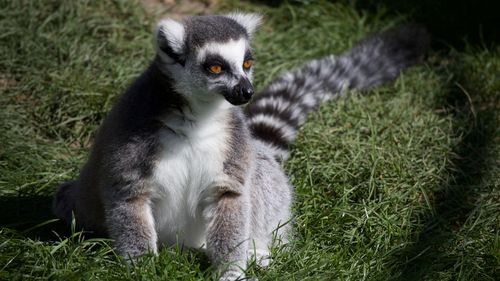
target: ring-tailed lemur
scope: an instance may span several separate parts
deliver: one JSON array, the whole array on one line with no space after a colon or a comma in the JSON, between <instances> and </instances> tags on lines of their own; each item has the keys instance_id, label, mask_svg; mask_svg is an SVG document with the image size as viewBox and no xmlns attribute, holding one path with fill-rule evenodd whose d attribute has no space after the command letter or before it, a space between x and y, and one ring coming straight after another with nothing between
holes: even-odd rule
<instances>
[{"instance_id":1,"label":"ring-tailed lemur","mask_svg":"<svg viewBox=\"0 0 500 281\"><path fill-rule=\"evenodd\" d=\"M209 258L221 269L221 279L232 280L242 276L249 255L256 253L261 264L265 264L274 230L285 242L289 233L293 190L279 162L286 157L288 144L294 140L298 128L304 121L308 112L321 102L348 89L365 89L395 78L402 70L420 58L427 44L427 34L419 28L409 27L390 31L368 38L340 56L331 56L312 61L292 72L286 73L274 81L244 109L237 106L248 102L254 92L251 83L253 57L249 39L262 18L258 15L235 13L228 15L190 17L181 22L170 19L161 21L155 34L157 55L145 72L122 95L98 131L90 156L78 179L62 184L55 197L54 208L56 215L69 223L75 215L77 224L85 229L107 234L114 239L116 251L125 256L135 257L149 251L156 252L159 245L179 242L195 248L205 247Z\"/></svg>"}]
</instances>

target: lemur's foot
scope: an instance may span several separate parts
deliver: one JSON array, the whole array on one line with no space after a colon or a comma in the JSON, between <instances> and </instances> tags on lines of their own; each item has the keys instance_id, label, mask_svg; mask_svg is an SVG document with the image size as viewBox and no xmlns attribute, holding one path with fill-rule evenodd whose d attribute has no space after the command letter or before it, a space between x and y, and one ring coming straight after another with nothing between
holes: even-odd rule
<instances>
[{"instance_id":1,"label":"lemur's foot","mask_svg":"<svg viewBox=\"0 0 500 281\"><path fill-rule=\"evenodd\" d=\"M271 256L270 258L270 253L268 250L260 249L257 249L253 250L249 250L249 256L254 257L256 262L259 267L263 268L267 268L272 260Z\"/></svg>"}]
</instances>

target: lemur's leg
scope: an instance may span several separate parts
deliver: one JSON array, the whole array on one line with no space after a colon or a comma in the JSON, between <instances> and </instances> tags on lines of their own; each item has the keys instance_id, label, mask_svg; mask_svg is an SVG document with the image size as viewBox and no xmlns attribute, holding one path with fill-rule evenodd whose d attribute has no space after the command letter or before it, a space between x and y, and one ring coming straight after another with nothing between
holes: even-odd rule
<instances>
[{"instance_id":1,"label":"lemur's leg","mask_svg":"<svg viewBox=\"0 0 500 281\"><path fill-rule=\"evenodd\" d=\"M221 192L217 200L209 205L206 210L206 214L208 222L207 237L207 252L213 263L220 267L221 273L221 280L236 280L244 277L243 271L246 267L248 246L250 206L246 194L228 191L230 192ZM226 190L224 187L219 190Z\"/></svg>"},{"instance_id":2,"label":"lemur's leg","mask_svg":"<svg viewBox=\"0 0 500 281\"><path fill-rule=\"evenodd\" d=\"M157 252L157 235L149 199L144 196L130 198L117 200L113 201L111 205L106 207L106 219L109 236L115 240L115 246L118 253L125 257L136 257L146 253L149 250L155 253Z\"/></svg>"},{"instance_id":3,"label":"lemur's leg","mask_svg":"<svg viewBox=\"0 0 500 281\"><path fill-rule=\"evenodd\" d=\"M99 200L96 199L98 193L96 190L83 186L81 180L73 180L62 183L55 195L53 205L53 210L56 216L61 219L68 225L72 224L74 215L77 230L84 230L99 235L105 235L106 233L103 223L103 217L102 207Z\"/></svg>"},{"instance_id":4,"label":"lemur's leg","mask_svg":"<svg viewBox=\"0 0 500 281\"><path fill-rule=\"evenodd\" d=\"M53 210L56 216L61 219L67 224L71 224L72 218L72 213L74 209L75 199L73 194L76 187L77 181L73 180L72 181L68 181L61 184L56 192L53 203Z\"/></svg>"}]
</instances>

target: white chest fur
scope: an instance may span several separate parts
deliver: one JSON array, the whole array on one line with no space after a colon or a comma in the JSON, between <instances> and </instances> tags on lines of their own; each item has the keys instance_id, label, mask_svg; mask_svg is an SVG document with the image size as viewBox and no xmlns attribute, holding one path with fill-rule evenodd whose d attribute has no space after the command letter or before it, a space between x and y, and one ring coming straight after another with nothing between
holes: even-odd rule
<instances>
[{"instance_id":1,"label":"white chest fur","mask_svg":"<svg viewBox=\"0 0 500 281\"><path fill-rule=\"evenodd\" d=\"M191 247L201 247L205 242L205 223L201 217L200 202L203 198L203 192L213 184L215 180L223 175L223 163L225 159L225 150L229 136L227 123L229 114L228 110L221 110L194 122L170 117L163 122L178 133L176 134L166 129L160 133L162 148L160 159L155 167L153 174L154 189L153 200L153 214L158 234L158 238L161 243L171 244L179 242Z\"/></svg>"}]
</instances>

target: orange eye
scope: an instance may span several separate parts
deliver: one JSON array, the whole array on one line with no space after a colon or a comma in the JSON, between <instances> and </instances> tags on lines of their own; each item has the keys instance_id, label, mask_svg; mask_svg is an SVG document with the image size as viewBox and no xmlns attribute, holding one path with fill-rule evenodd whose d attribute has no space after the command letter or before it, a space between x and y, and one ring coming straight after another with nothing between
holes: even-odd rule
<instances>
[{"instance_id":1,"label":"orange eye","mask_svg":"<svg viewBox=\"0 0 500 281\"><path fill-rule=\"evenodd\" d=\"M252 65L253 64L253 60L249 59L247 60L245 60L243 64L243 66L245 69L249 69Z\"/></svg>"},{"instance_id":2,"label":"orange eye","mask_svg":"<svg viewBox=\"0 0 500 281\"><path fill-rule=\"evenodd\" d=\"M212 65L208 67L210 68L209 69L212 73L217 74L221 72L222 71L222 67L219 65Z\"/></svg>"}]
</instances>

